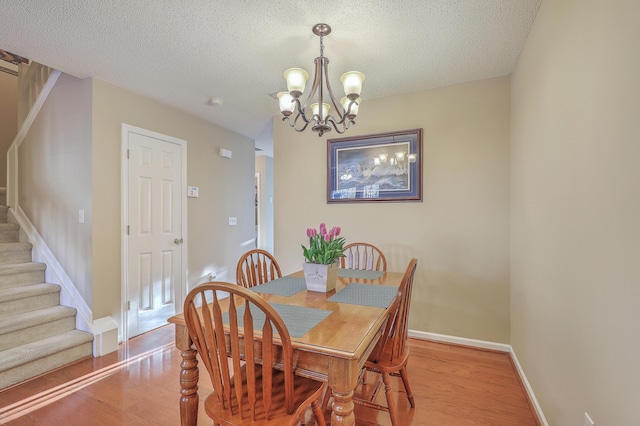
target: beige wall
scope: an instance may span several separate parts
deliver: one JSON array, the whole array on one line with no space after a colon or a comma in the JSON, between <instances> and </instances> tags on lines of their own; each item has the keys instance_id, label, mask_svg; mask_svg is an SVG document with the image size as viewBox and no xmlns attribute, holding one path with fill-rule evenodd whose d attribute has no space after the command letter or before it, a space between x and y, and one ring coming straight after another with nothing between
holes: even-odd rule
<instances>
[{"instance_id":1,"label":"beige wall","mask_svg":"<svg viewBox=\"0 0 640 426\"><path fill-rule=\"evenodd\" d=\"M260 214L259 241L260 243L259 248L266 250L273 253L273 158L265 155L258 155L255 163L256 171L260 176L260 187L261 185L259 204Z\"/></svg>"},{"instance_id":2,"label":"beige wall","mask_svg":"<svg viewBox=\"0 0 640 426\"><path fill-rule=\"evenodd\" d=\"M300 243L306 243L305 229L321 222L341 226L348 241L364 240L375 244L383 250L389 262L388 270L403 272L412 256L419 259L410 315L410 329L505 343L509 343L509 132L510 80L504 77L404 95L364 101L356 125L348 131L348 136L417 128L423 128L423 202L326 205L326 137L319 138L314 132L297 133L275 117L274 125L275 253L286 274L300 268L303 258Z\"/></svg>"},{"instance_id":3,"label":"beige wall","mask_svg":"<svg viewBox=\"0 0 640 426\"><path fill-rule=\"evenodd\" d=\"M93 285L93 307L94 319L109 315L120 322L121 291L121 240L120 236L121 200L120 182L121 170L121 124L124 123L181 139L187 140L187 184L199 187L199 198L187 199L188 219L188 287L210 272L214 273L218 280L235 282L235 266L240 254L253 246L254 230L253 188L254 174L254 141L177 110L104 82L93 80L93 210L94 214L93 249L94 280ZM219 157L219 148L233 150L232 160ZM238 226L228 226L228 216L237 216Z\"/></svg>"},{"instance_id":4,"label":"beige wall","mask_svg":"<svg viewBox=\"0 0 640 426\"><path fill-rule=\"evenodd\" d=\"M588 412L597 425L636 425L640 420L640 341L638 334L640 323L640 90L640 27L637 22L640 12L640 2L633 0L558 0L543 2L513 76L512 100L512 344L551 426L584 424L584 411Z\"/></svg>"},{"instance_id":5,"label":"beige wall","mask_svg":"<svg viewBox=\"0 0 640 426\"><path fill-rule=\"evenodd\" d=\"M7 177L6 154L18 131L18 77L4 72L0 72L0 92L1 96L0 105L0 187L6 187Z\"/></svg>"},{"instance_id":6,"label":"beige wall","mask_svg":"<svg viewBox=\"0 0 640 426\"><path fill-rule=\"evenodd\" d=\"M86 303L91 307L92 293L92 263L86 260L91 258L92 225L91 194L92 167L91 160L91 102L92 90L90 80L83 80L64 74L58 80L19 148L18 182L19 186L19 204L71 280ZM80 209L85 209L85 223L79 223L78 213Z\"/></svg>"}]
</instances>

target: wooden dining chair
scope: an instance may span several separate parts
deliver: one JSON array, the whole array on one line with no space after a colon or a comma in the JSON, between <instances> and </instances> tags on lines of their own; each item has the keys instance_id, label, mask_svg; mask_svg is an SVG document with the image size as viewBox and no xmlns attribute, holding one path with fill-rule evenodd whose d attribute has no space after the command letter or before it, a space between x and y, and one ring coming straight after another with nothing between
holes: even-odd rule
<instances>
[{"instance_id":1,"label":"wooden dining chair","mask_svg":"<svg viewBox=\"0 0 640 426\"><path fill-rule=\"evenodd\" d=\"M348 243L344 248L344 257L341 258L341 267L349 269L369 270L386 272L387 263L384 255L380 249L373 244L362 242Z\"/></svg>"},{"instance_id":2,"label":"wooden dining chair","mask_svg":"<svg viewBox=\"0 0 640 426\"><path fill-rule=\"evenodd\" d=\"M211 282L200 285L189 292L184 304L184 316L189 335L210 377L214 390L204 401L205 411L216 425L295 425L304 415L307 408L311 407L317 424L326 425L318 401L325 387L324 382L295 375L292 344L288 330L279 314L262 298L250 290L231 283Z\"/></svg>"},{"instance_id":3,"label":"wooden dining chair","mask_svg":"<svg viewBox=\"0 0 640 426\"><path fill-rule=\"evenodd\" d=\"M408 319L414 277L418 259L413 258L410 262L405 273L394 302L395 308L387 321L385 331L363 367L363 373L370 372L379 373L379 379L373 390L371 397L367 399L354 398L354 403L390 412L392 425L399 425L396 403L392 392L391 377L400 375L411 408L416 406L409 382L406 367L409 355L409 347L407 343ZM384 385L386 395L387 405L381 405L374 402L382 385Z\"/></svg>"},{"instance_id":4,"label":"wooden dining chair","mask_svg":"<svg viewBox=\"0 0 640 426\"><path fill-rule=\"evenodd\" d=\"M236 270L236 280L238 285L248 288L273 280L282 276L280 268L274 256L264 250L258 249L254 249L243 254L239 259Z\"/></svg>"}]
</instances>

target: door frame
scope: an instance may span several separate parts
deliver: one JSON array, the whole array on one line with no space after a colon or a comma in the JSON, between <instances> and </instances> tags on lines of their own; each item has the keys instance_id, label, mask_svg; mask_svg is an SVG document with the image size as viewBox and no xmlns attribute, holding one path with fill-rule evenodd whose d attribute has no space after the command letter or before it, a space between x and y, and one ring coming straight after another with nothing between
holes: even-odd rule
<instances>
[{"instance_id":1,"label":"door frame","mask_svg":"<svg viewBox=\"0 0 640 426\"><path fill-rule=\"evenodd\" d=\"M182 313L187 286L187 246L188 242L187 231L187 141L123 123L121 127L121 251L121 312L122 338L124 342L129 339L127 299L129 285L128 280L129 264L128 260L129 250L129 237L128 232L129 218L129 193L130 181L128 161L128 133L135 133L180 146L181 150L181 174L180 178L181 222L183 243L179 245L181 257L180 283L175 286L175 313Z\"/></svg>"}]
</instances>

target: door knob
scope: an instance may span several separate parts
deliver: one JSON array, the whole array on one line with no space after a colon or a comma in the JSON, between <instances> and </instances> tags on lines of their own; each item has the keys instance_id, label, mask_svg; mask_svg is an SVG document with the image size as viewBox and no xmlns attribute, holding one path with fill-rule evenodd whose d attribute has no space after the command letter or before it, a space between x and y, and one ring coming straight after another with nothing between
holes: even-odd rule
<instances>
[{"instance_id":1,"label":"door knob","mask_svg":"<svg viewBox=\"0 0 640 426\"><path fill-rule=\"evenodd\" d=\"M184 243L183 242L183 238L176 238L175 237L174 242L176 245Z\"/></svg>"}]
</instances>

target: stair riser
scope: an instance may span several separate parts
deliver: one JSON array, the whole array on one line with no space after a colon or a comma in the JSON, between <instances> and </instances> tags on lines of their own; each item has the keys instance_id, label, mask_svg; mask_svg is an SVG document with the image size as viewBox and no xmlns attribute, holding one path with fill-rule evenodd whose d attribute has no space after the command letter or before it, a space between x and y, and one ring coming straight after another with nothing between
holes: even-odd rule
<instances>
[{"instance_id":1,"label":"stair riser","mask_svg":"<svg viewBox=\"0 0 640 426\"><path fill-rule=\"evenodd\" d=\"M39 271L31 271L27 272L3 275L0 275L0 289L10 288L18 286L42 283L45 282L45 273L43 269Z\"/></svg>"},{"instance_id":2,"label":"stair riser","mask_svg":"<svg viewBox=\"0 0 640 426\"><path fill-rule=\"evenodd\" d=\"M75 316L68 316L70 317L63 318L24 329L0 335L0 351L16 347L37 340L46 338L58 334L75 329Z\"/></svg>"},{"instance_id":3,"label":"stair riser","mask_svg":"<svg viewBox=\"0 0 640 426\"><path fill-rule=\"evenodd\" d=\"M4 388L44 373L67 364L92 355L92 343L89 342L51 355L13 368L0 373L0 389Z\"/></svg>"},{"instance_id":4,"label":"stair riser","mask_svg":"<svg viewBox=\"0 0 640 426\"><path fill-rule=\"evenodd\" d=\"M32 296L17 300L13 300L8 302L0 303L0 318L18 314L28 312L47 307L55 306L60 303L59 292L53 292L55 293L50 293Z\"/></svg>"},{"instance_id":5,"label":"stair riser","mask_svg":"<svg viewBox=\"0 0 640 426\"><path fill-rule=\"evenodd\" d=\"M6 264L23 263L32 261L32 256L30 247L29 249L25 249L10 251L6 251L0 252L0 264Z\"/></svg>"},{"instance_id":6,"label":"stair riser","mask_svg":"<svg viewBox=\"0 0 640 426\"><path fill-rule=\"evenodd\" d=\"M19 231L17 230L12 230L8 231L0 231L0 243L12 242L16 242L19 241Z\"/></svg>"},{"instance_id":7,"label":"stair riser","mask_svg":"<svg viewBox=\"0 0 640 426\"><path fill-rule=\"evenodd\" d=\"M7 213L8 209L5 207L0 207L0 222L5 223L7 222Z\"/></svg>"}]
</instances>

